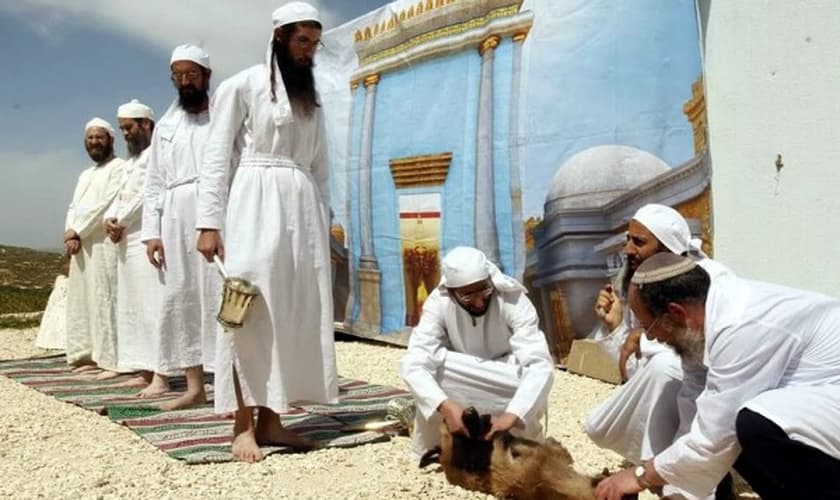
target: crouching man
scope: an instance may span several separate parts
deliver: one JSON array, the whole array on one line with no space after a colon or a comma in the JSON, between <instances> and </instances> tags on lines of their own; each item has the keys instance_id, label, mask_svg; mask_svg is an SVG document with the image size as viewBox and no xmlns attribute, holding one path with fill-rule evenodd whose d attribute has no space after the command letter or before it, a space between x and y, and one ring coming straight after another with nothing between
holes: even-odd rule
<instances>
[{"instance_id":1,"label":"crouching man","mask_svg":"<svg viewBox=\"0 0 840 500\"><path fill-rule=\"evenodd\" d=\"M401 364L401 375L415 397L417 409L414 422L413 451L417 457L440 444L441 418L451 433L467 434L462 421L463 408L473 405L480 413L492 414L492 424L485 437L489 439L495 432L506 431L540 441L544 432L538 420L544 415L553 378L553 363L544 335L539 329L536 310L526 295L526 289L516 280L504 274L477 249L457 246L442 259L442 283L427 297L419 323L412 333L406 355Z\"/></svg>"}]
</instances>

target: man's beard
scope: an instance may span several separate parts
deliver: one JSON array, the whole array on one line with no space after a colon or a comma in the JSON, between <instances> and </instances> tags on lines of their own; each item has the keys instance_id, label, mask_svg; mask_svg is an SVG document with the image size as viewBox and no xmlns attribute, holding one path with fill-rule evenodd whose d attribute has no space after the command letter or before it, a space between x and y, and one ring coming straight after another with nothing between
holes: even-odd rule
<instances>
[{"instance_id":1,"label":"man's beard","mask_svg":"<svg viewBox=\"0 0 840 500\"><path fill-rule=\"evenodd\" d=\"M696 366L700 366L703 362L705 350L705 338L702 330L694 328L686 328L684 327L675 329L671 345L684 362L690 365Z\"/></svg>"},{"instance_id":2,"label":"man's beard","mask_svg":"<svg viewBox=\"0 0 840 500\"><path fill-rule=\"evenodd\" d=\"M113 153L113 142L103 146L86 146L86 150L89 156L94 162L99 163L110 157Z\"/></svg>"},{"instance_id":3,"label":"man's beard","mask_svg":"<svg viewBox=\"0 0 840 500\"><path fill-rule=\"evenodd\" d=\"M281 42L274 40L273 49L286 91L293 109L296 113L308 117L312 115L318 106L314 77L312 69L314 65L311 59L307 58L296 61L290 56L286 45Z\"/></svg>"},{"instance_id":4,"label":"man's beard","mask_svg":"<svg viewBox=\"0 0 840 500\"><path fill-rule=\"evenodd\" d=\"M142 153L150 144L150 136L144 132L142 132L128 141L127 142L127 148L130 157L135 157Z\"/></svg>"},{"instance_id":5,"label":"man's beard","mask_svg":"<svg viewBox=\"0 0 840 500\"><path fill-rule=\"evenodd\" d=\"M190 83L186 85L177 87L179 98L179 104L181 108L190 113L197 113L201 111L205 103L208 99L208 87L201 89Z\"/></svg>"}]
</instances>

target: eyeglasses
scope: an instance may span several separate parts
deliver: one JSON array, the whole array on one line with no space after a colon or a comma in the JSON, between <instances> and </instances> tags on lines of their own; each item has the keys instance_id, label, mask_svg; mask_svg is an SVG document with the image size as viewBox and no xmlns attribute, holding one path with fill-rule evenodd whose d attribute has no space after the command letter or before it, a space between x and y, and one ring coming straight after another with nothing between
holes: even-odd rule
<instances>
[{"instance_id":1,"label":"eyeglasses","mask_svg":"<svg viewBox=\"0 0 840 500\"><path fill-rule=\"evenodd\" d=\"M482 299L486 299L490 297L495 290L491 282L486 288L465 294L457 291L453 292L457 299L463 302L468 303L480 298Z\"/></svg>"},{"instance_id":2,"label":"eyeglasses","mask_svg":"<svg viewBox=\"0 0 840 500\"><path fill-rule=\"evenodd\" d=\"M188 81L196 81L202 73L200 70L191 70L183 72L177 71L171 72L171 79L174 81L181 81L185 76Z\"/></svg>"},{"instance_id":3,"label":"eyeglasses","mask_svg":"<svg viewBox=\"0 0 840 500\"><path fill-rule=\"evenodd\" d=\"M320 39L314 41L306 37L300 36L291 39L291 43L301 48L306 49L318 49L324 47L324 45Z\"/></svg>"},{"instance_id":4,"label":"eyeglasses","mask_svg":"<svg viewBox=\"0 0 840 500\"><path fill-rule=\"evenodd\" d=\"M654 327L664 318L666 318L667 314L667 313L659 316L652 321L648 326L644 328L646 333L650 336L654 336L653 331Z\"/></svg>"}]
</instances>

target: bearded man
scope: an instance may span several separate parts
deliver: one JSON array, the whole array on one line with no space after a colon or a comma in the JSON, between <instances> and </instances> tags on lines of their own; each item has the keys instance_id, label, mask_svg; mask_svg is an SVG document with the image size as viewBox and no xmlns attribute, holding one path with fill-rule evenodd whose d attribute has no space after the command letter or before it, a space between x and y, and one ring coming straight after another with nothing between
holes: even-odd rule
<instances>
[{"instance_id":1,"label":"bearded man","mask_svg":"<svg viewBox=\"0 0 840 500\"><path fill-rule=\"evenodd\" d=\"M711 490L733 466L763 499L840 498L840 487L835 479L840 472L840 300L815 293L725 275L711 281L708 273L692 260L664 252L650 257L638 267L631 281L629 305L649 336L674 347L686 365L704 366L709 374L696 402L696 413L688 433L635 469L627 469L600 482L596 496L601 500L611 500L655 486L672 484L695 496Z\"/></svg>"},{"instance_id":2,"label":"bearded man","mask_svg":"<svg viewBox=\"0 0 840 500\"><path fill-rule=\"evenodd\" d=\"M440 444L440 424L445 423L450 432L466 434L462 419L464 408L473 406L492 417L491 426L485 438L490 439L494 433L506 431L532 439L542 440L543 430L539 421L546 411L547 399L553 380L553 363L544 334L539 330L536 310L528 298L524 286L514 279L505 275L478 250L470 247L455 247L442 260L442 281L425 301L419 323L413 330L406 353L401 364L401 375L415 397L416 407L413 436L413 453L417 458Z\"/></svg>"},{"instance_id":3,"label":"bearded man","mask_svg":"<svg viewBox=\"0 0 840 500\"><path fill-rule=\"evenodd\" d=\"M117 194L120 184L123 161L114 156L114 129L108 122L100 118L94 118L85 125L85 149L95 164L83 171L79 177L66 218L64 240L66 250L71 256L68 284L66 342L67 362L77 371L86 371L100 366L104 371L96 377L106 378L114 375L117 369L116 316L116 253L112 244L106 244L106 233L102 222L105 211Z\"/></svg>"},{"instance_id":4,"label":"bearded man","mask_svg":"<svg viewBox=\"0 0 840 500\"><path fill-rule=\"evenodd\" d=\"M144 199L142 233L148 259L159 272L159 279L162 286L159 318L156 329L157 362L153 381L140 395L152 397L168 390L166 375L185 371L187 390L176 399L162 403L161 409L170 410L206 403L203 370L212 371L217 324L214 317L220 295L220 285L215 270L206 264L195 249L195 234L197 184L210 122L208 94L211 74L209 56L199 47L187 44L174 48L170 61L171 79L179 95L157 124L150 149Z\"/></svg>"},{"instance_id":5,"label":"bearded man","mask_svg":"<svg viewBox=\"0 0 840 500\"><path fill-rule=\"evenodd\" d=\"M109 238L116 247L118 284L117 305L118 369L127 372L140 371L140 378L128 381L125 385L148 384L156 367L157 353L154 340L159 312L157 273L146 258L145 246L141 240L141 218L149 148L154 128L154 115L151 108L135 99L120 106L117 113L119 127L123 134L129 155L122 172L121 188L105 215L105 228Z\"/></svg>"},{"instance_id":6,"label":"bearded man","mask_svg":"<svg viewBox=\"0 0 840 500\"><path fill-rule=\"evenodd\" d=\"M264 458L259 445L287 445L306 450L316 445L283 427L278 416L296 399L329 403L337 401L337 379L335 362L329 239L329 183L323 120L312 71L314 54L320 42L321 26L318 10L304 2L291 2L275 10L272 16L274 30L268 45L266 64L251 67L226 80L217 89L212 107L213 118L199 184L198 248L209 261L216 255L224 258L229 274L252 280L262 291L243 327L236 334L220 333L216 377L215 408L218 413L235 412L233 455L240 460L253 463ZM236 167L228 191L231 166ZM224 226L226 246L219 232ZM256 425L253 416L259 407Z\"/></svg>"}]
</instances>

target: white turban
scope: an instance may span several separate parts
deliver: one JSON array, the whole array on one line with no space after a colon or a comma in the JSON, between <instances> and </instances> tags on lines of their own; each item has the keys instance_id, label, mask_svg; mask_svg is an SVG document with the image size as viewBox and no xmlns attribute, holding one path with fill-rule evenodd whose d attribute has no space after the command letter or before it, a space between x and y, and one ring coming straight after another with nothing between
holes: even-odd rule
<instances>
[{"instance_id":1,"label":"white turban","mask_svg":"<svg viewBox=\"0 0 840 500\"><path fill-rule=\"evenodd\" d=\"M675 254L681 255L691 253L706 257L701 248L702 242L698 239L692 239L688 224L681 214L672 208L661 204L649 204L639 208L632 218L644 226L669 250Z\"/></svg>"},{"instance_id":2,"label":"white turban","mask_svg":"<svg viewBox=\"0 0 840 500\"><path fill-rule=\"evenodd\" d=\"M209 55L204 50L197 46L190 44L185 44L177 47L173 50L170 62L170 66L177 61L191 61L209 70L210 69L210 62Z\"/></svg>"},{"instance_id":3,"label":"white turban","mask_svg":"<svg viewBox=\"0 0 840 500\"><path fill-rule=\"evenodd\" d=\"M132 99L131 101L118 107L117 118L143 118L152 120L154 116L153 110L149 107L136 99Z\"/></svg>"},{"instance_id":4,"label":"white turban","mask_svg":"<svg viewBox=\"0 0 840 500\"><path fill-rule=\"evenodd\" d=\"M502 273L495 264L488 260L485 254L479 250L471 247L461 246L455 248L448 252L441 262L442 276L439 288L459 288L490 278L496 288L502 291L527 291L517 280Z\"/></svg>"},{"instance_id":5,"label":"white turban","mask_svg":"<svg viewBox=\"0 0 840 500\"><path fill-rule=\"evenodd\" d=\"M101 128L107 131L109 135L113 138L115 137L115 130L110 123L105 120L101 118L95 117L86 123L85 128L85 132L91 128Z\"/></svg>"},{"instance_id":6,"label":"white turban","mask_svg":"<svg viewBox=\"0 0 840 500\"><path fill-rule=\"evenodd\" d=\"M272 14L272 21L274 29L285 25L297 22L308 21L315 21L322 25L318 10L313 6L304 2L290 2L276 9Z\"/></svg>"}]
</instances>

